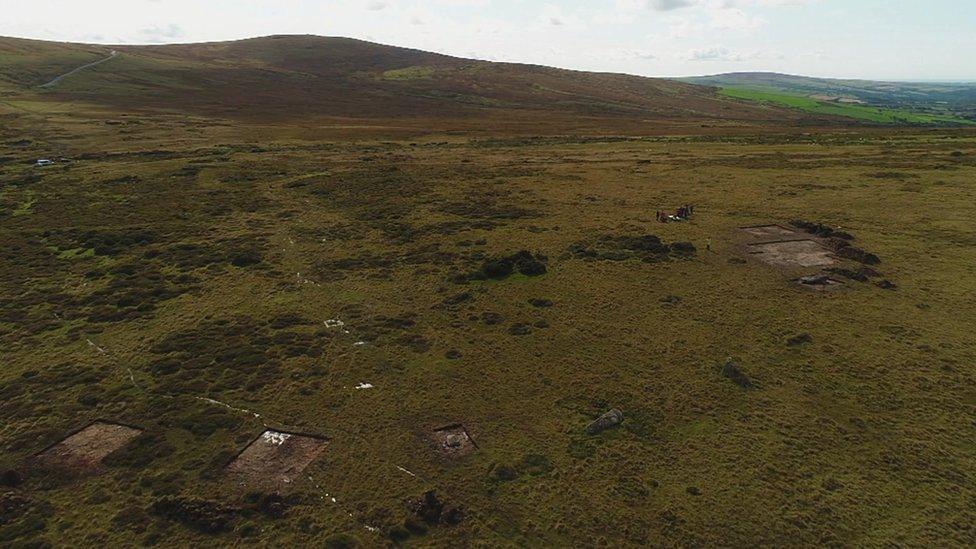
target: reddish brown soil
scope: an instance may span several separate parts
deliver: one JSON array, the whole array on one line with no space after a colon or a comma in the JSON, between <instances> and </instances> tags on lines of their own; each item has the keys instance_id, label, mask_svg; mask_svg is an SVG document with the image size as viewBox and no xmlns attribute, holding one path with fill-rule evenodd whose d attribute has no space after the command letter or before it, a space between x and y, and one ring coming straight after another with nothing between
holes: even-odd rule
<instances>
[{"instance_id":1,"label":"reddish brown soil","mask_svg":"<svg viewBox=\"0 0 976 549\"><path fill-rule=\"evenodd\" d=\"M38 459L43 465L61 467L79 471L83 471L97 469L106 456L119 449L142 432L139 428L99 421L93 423L81 430L73 434L39 454Z\"/></svg>"},{"instance_id":2,"label":"reddish brown soil","mask_svg":"<svg viewBox=\"0 0 976 549\"><path fill-rule=\"evenodd\" d=\"M278 491L284 489L298 478L300 473L323 452L327 443L323 438L267 430L244 449L227 467L228 473L237 476L241 485L251 488L258 488Z\"/></svg>"},{"instance_id":3,"label":"reddish brown soil","mask_svg":"<svg viewBox=\"0 0 976 549\"><path fill-rule=\"evenodd\" d=\"M773 224L771 225L767 225L747 227L742 227L741 230L753 236L764 238L773 238L786 239L790 237L794 237L798 235L797 231L778 225Z\"/></svg>"},{"instance_id":4,"label":"reddish brown soil","mask_svg":"<svg viewBox=\"0 0 976 549\"><path fill-rule=\"evenodd\" d=\"M771 265L787 268L796 268L819 267L834 265L836 261L829 250L814 240L790 240L783 241L748 244L749 252L762 261Z\"/></svg>"},{"instance_id":5,"label":"reddish brown soil","mask_svg":"<svg viewBox=\"0 0 976 549\"><path fill-rule=\"evenodd\" d=\"M434 429L431 433L430 440L437 451L443 456L453 458L461 457L470 454L476 450L477 446L470 435L462 424L454 424Z\"/></svg>"}]
</instances>

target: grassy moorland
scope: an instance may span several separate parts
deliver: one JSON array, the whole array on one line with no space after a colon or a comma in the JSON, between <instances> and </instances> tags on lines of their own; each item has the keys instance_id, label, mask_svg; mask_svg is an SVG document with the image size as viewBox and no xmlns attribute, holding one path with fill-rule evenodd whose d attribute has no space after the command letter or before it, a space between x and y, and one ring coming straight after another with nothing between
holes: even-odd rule
<instances>
[{"instance_id":1,"label":"grassy moorland","mask_svg":"<svg viewBox=\"0 0 976 549\"><path fill-rule=\"evenodd\" d=\"M976 136L971 130L799 125L791 112L702 95L712 113L644 123L603 113L580 124L526 107L534 126L506 122L490 106L456 103L443 117L387 117L384 105L339 122L336 111L267 116L215 106L204 91L180 114L168 103L132 107L111 92L84 91L78 80L71 89L38 91L18 83L0 102L0 456L0 545L97 545L538 546L839 545L973 546L976 380L973 370ZM870 267L838 258L837 289L815 292L794 282L810 269L783 269L755 260L742 227L796 220L826 223L881 260ZM242 484L226 465L267 427L326 437L327 447L279 496ZM36 454L96 418L135 426L144 432L95 467L70 474L42 466ZM430 86L428 75L410 58L399 67L378 66L363 89L408 83ZM449 457L431 445L432 429L462 423L478 447L463 457ZM429 491L463 512L457 524L423 520L409 502ZM621 426L589 436L584 427L611 407L625 413ZM692 221L660 224L654 212L694 203ZM123 55L94 69L103 90L114 77L130 92L141 85L109 71ZM509 273L498 262L524 250L535 268ZM746 390L721 374L729 356L754 385ZM174 54L171 82L189 78L187 56ZM34 168L32 158L63 157L52 167ZM726 101L739 119L718 119ZM194 84L218 85L210 72ZM477 123L454 113L479 111ZM667 111L648 102L645 116Z\"/></svg>"}]
</instances>

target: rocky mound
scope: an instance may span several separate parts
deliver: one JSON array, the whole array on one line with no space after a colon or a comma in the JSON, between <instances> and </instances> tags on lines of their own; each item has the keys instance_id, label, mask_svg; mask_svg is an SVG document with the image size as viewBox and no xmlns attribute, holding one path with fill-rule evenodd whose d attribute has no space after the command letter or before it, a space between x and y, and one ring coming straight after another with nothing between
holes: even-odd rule
<instances>
[{"instance_id":1,"label":"rocky mound","mask_svg":"<svg viewBox=\"0 0 976 549\"><path fill-rule=\"evenodd\" d=\"M457 282L465 282L473 280L501 280L517 273L532 277L547 274L547 259L545 255L531 253L525 249L509 256L505 256L486 260L479 269L473 272L457 277Z\"/></svg>"},{"instance_id":2,"label":"rocky mound","mask_svg":"<svg viewBox=\"0 0 976 549\"><path fill-rule=\"evenodd\" d=\"M677 242L670 244L663 243L659 237L649 234L641 235L604 235L590 241L581 241L570 245L567 251L571 256L586 260L603 260L614 261L637 260L649 263L665 261L671 258L688 257L697 253L694 245L688 242Z\"/></svg>"}]
</instances>

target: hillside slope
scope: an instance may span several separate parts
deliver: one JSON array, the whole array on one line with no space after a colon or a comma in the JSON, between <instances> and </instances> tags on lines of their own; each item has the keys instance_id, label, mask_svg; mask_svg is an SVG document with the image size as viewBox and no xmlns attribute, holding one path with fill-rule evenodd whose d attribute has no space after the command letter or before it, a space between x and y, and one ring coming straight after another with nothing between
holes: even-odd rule
<instances>
[{"instance_id":1,"label":"hillside slope","mask_svg":"<svg viewBox=\"0 0 976 549\"><path fill-rule=\"evenodd\" d=\"M690 124L780 125L837 123L836 119L738 101L717 94L714 89L675 81L614 74L578 72L537 66L477 61L342 38L307 36L276 36L229 42L156 46L97 46L62 44L0 38L0 76L6 93L41 93L41 97L58 101L74 100L126 109L167 110L261 121L313 119L317 117L479 119L538 119L557 123L578 118L618 121ZM37 90L38 85L73 67L104 57L111 49L120 51L118 58L68 77L51 89Z\"/></svg>"}]
</instances>

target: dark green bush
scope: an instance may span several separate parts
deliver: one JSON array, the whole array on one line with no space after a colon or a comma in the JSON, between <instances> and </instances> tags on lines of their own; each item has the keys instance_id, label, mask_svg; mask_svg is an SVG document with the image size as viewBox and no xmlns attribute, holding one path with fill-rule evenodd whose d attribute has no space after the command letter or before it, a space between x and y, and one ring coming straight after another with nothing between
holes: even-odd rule
<instances>
[{"instance_id":1,"label":"dark green bush","mask_svg":"<svg viewBox=\"0 0 976 549\"><path fill-rule=\"evenodd\" d=\"M124 467L131 469L142 469L154 461L172 454L175 449L161 434L143 432L124 447L106 457L103 463L110 466Z\"/></svg>"}]
</instances>

